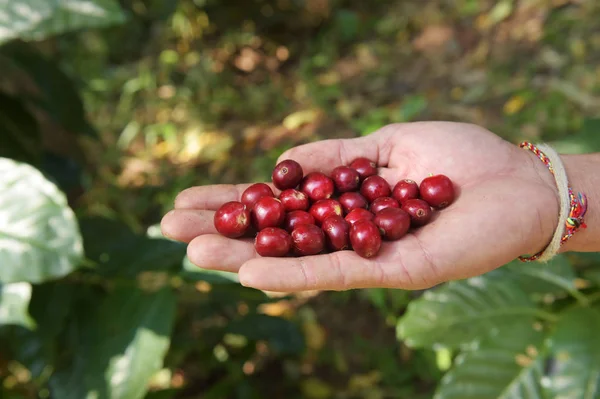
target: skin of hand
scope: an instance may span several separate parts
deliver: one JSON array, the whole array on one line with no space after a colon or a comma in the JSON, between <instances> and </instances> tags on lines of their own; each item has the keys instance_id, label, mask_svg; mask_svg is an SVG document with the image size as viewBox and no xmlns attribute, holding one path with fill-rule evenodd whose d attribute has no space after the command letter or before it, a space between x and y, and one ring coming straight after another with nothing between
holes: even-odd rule
<instances>
[{"instance_id":1,"label":"skin of hand","mask_svg":"<svg viewBox=\"0 0 600 399\"><path fill-rule=\"evenodd\" d=\"M327 174L336 166L349 164L354 158L365 157L377 162L381 176L392 186L401 179L409 178L419 182L431 174L444 174L452 179L457 189L457 200L443 211L436 213L431 223L395 242L384 242L378 255L367 260L350 251L296 258L263 258L256 254L251 239L234 240L218 235L213 225L214 212L224 202L238 200L247 185L220 185L193 187L182 191L175 200L175 208L162 219L162 230L165 237L188 243L188 256L191 262L202 268L239 273L240 284L268 291L291 292L306 290L340 290L378 287L414 290L429 288L446 281L472 277L492 270L513 260L520 255L537 253L548 244L557 226L559 209L558 192L552 176L541 162L531 152L523 150L481 127L469 124L446 122L417 122L389 125L363 138L326 140L293 148L282 154L279 160L294 159L302 165L305 173L321 171Z\"/></svg>"}]
</instances>

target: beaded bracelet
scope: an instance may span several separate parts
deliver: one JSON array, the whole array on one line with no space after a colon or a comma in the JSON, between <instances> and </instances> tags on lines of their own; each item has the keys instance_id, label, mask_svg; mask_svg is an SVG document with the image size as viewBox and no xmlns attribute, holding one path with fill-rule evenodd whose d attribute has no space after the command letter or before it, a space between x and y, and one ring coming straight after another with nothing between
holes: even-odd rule
<instances>
[{"instance_id":1,"label":"beaded bracelet","mask_svg":"<svg viewBox=\"0 0 600 399\"><path fill-rule=\"evenodd\" d=\"M560 198L564 205L568 200L569 206L569 211L564 224L564 233L562 229L562 219L560 222L558 228L562 234L558 246L565 243L581 228L587 227L584 221L584 217L587 210L587 199L584 193L579 193L575 194L572 188L566 184L568 198ZM555 172L555 168L550 159L542 150L533 144L528 142L522 142L518 147L531 151L546 165L557 181L557 186L559 183ZM555 240L552 243L537 254L530 256L520 256L519 259L524 262L529 262L541 259L545 253ZM560 167L566 180L566 174L561 163ZM556 153L556 160L560 163L560 159ZM554 248L555 253L558 248ZM558 229L556 234L559 234Z\"/></svg>"}]
</instances>

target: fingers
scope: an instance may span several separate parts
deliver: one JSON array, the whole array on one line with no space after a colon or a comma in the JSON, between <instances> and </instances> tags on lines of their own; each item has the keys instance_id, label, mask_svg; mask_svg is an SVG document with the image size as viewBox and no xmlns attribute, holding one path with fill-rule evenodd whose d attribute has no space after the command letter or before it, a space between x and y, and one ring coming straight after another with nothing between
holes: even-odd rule
<instances>
[{"instance_id":1,"label":"fingers","mask_svg":"<svg viewBox=\"0 0 600 399\"><path fill-rule=\"evenodd\" d=\"M206 234L213 234L217 232L214 226L214 211L210 211L187 209L176 209L167 213L163 218L161 222L161 229L164 236L177 241L188 243L196 237Z\"/></svg>"},{"instance_id":2,"label":"fingers","mask_svg":"<svg viewBox=\"0 0 600 399\"><path fill-rule=\"evenodd\" d=\"M252 259L243 264L239 270L239 279L243 285L267 291L280 292L295 292L309 290L343 290L357 288L370 288L374 287L412 289L423 289L433 285L430 278L422 277L429 272L424 266L426 260L421 250L414 240L384 242L377 256L370 259L363 258L352 251L343 251L322 255L293 258L260 258ZM409 268L412 268L414 275L409 274Z\"/></svg>"},{"instance_id":3,"label":"fingers","mask_svg":"<svg viewBox=\"0 0 600 399\"><path fill-rule=\"evenodd\" d=\"M382 129L368 136L348 139L338 139L324 140L295 147L285 152L279 157L278 162L287 159L292 159L300 163L304 170L305 174L314 171L320 171L324 173L330 173L336 166L347 165L357 158L361 157L365 157L374 161L380 166L386 166L389 160L389 155L392 148L390 139L392 131L390 127Z\"/></svg>"},{"instance_id":4,"label":"fingers","mask_svg":"<svg viewBox=\"0 0 600 399\"><path fill-rule=\"evenodd\" d=\"M332 290L348 289L355 285L371 284L375 285L381 282L382 277L380 272L374 272L372 263L363 259L351 251L344 251L325 255L294 258L259 258L246 262L239 270L240 281L243 285L269 291L288 292L325 289Z\"/></svg>"},{"instance_id":5,"label":"fingers","mask_svg":"<svg viewBox=\"0 0 600 399\"><path fill-rule=\"evenodd\" d=\"M244 190L253 183L248 184L230 185L215 185L191 187L182 191L175 199L175 209L198 209L217 210L223 203L231 201L239 201ZM267 183L275 193L276 190L272 184Z\"/></svg>"},{"instance_id":6,"label":"fingers","mask_svg":"<svg viewBox=\"0 0 600 399\"><path fill-rule=\"evenodd\" d=\"M231 239L215 234L206 234L193 239L188 246L187 255L190 261L194 264L202 268L232 272L238 272L239 267L245 262L258 256L255 250L251 239Z\"/></svg>"},{"instance_id":7,"label":"fingers","mask_svg":"<svg viewBox=\"0 0 600 399\"><path fill-rule=\"evenodd\" d=\"M343 251L330 254L295 258L275 258L261 257L255 252L252 240L232 240L216 234L206 234L193 239L188 246L188 258L194 264L202 268L239 273L240 281L243 285L267 291L280 292L293 292L309 290L342 290L354 288L369 288L374 287L412 289L425 289L440 282L431 259L429 251L424 248L420 240L409 236L405 240L393 242L384 242L376 258L368 259L362 258L352 251Z\"/></svg>"}]
</instances>

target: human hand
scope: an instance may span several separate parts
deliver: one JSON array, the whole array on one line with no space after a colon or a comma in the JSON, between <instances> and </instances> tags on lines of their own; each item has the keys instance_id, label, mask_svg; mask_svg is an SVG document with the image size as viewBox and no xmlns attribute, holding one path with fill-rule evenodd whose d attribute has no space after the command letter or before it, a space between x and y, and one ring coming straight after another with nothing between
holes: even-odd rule
<instances>
[{"instance_id":1,"label":"human hand","mask_svg":"<svg viewBox=\"0 0 600 399\"><path fill-rule=\"evenodd\" d=\"M296 258L263 258L256 254L251 239L229 239L217 234L213 224L214 211L224 202L238 200L247 185L221 185L193 187L181 192L175 200L175 208L162 219L162 230L166 237L189 243L188 258L201 268L237 272L243 285L269 291L336 290L377 287L409 289L425 289L446 281L476 276L492 270L524 254L533 254L544 248L550 240L557 225L559 202L557 191L552 177L543 164L530 153L475 125L446 122L420 122L389 125L366 137L338 140L329 140L303 145L286 151L278 160L293 159L302 164L305 174L317 170L328 174L335 166L349 164L354 158L365 157L377 162L379 174L392 185L405 177L419 182L430 174L446 174L457 186L457 199L452 205L435 215L431 223L394 242L384 242L379 253L371 259L365 259L350 251Z\"/></svg>"}]
</instances>

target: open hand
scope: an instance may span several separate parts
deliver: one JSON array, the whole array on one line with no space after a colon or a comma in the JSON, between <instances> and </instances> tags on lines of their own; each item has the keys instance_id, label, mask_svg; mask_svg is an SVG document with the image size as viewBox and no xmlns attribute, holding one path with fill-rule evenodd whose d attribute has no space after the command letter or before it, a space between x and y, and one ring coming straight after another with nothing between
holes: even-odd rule
<instances>
[{"instance_id":1,"label":"open hand","mask_svg":"<svg viewBox=\"0 0 600 399\"><path fill-rule=\"evenodd\" d=\"M214 211L224 202L238 200L247 185L220 185L193 187L181 192L175 202L175 208L162 219L162 230L167 237L188 243L188 258L201 268L237 272L243 285L269 291L334 290L376 287L411 289L425 289L445 281L470 277L488 272L524 254L532 254L542 249L549 242L556 227L559 203L552 176L532 154L475 125L446 122L420 122L389 125L366 137L339 140L326 140L293 148L282 154L279 160L294 159L302 165L304 172L321 171L327 174L336 166L349 164L354 158L365 157L377 162L379 174L392 184L407 177L419 182L430 174L446 174L457 186L457 199L452 205L435 215L431 223L395 242L384 242L378 255L370 259L362 258L352 251L342 251L329 254L296 258L263 258L256 254L252 240L229 239L217 234L213 224Z\"/></svg>"}]
</instances>

